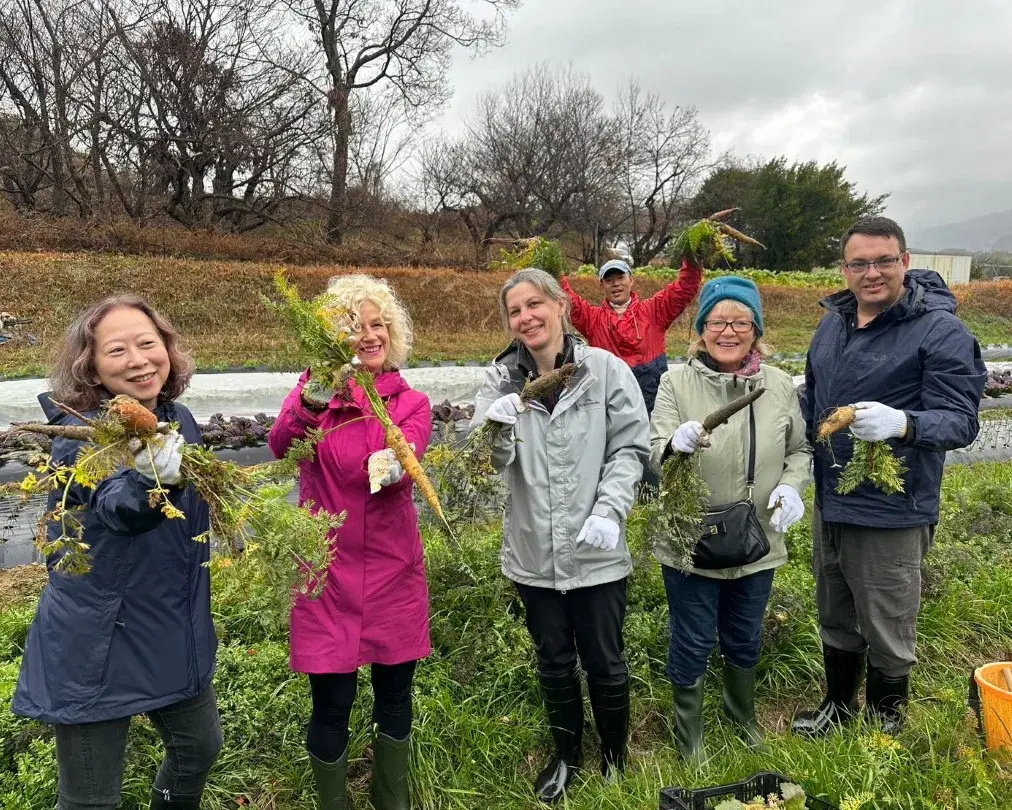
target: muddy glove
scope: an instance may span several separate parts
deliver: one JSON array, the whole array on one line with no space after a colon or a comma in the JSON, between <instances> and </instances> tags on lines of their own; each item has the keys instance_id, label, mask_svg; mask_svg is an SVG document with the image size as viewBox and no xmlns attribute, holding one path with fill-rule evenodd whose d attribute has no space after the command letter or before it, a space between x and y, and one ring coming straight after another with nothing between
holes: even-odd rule
<instances>
[{"instance_id":1,"label":"muddy glove","mask_svg":"<svg viewBox=\"0 0 1012 810\"><path fill-rule=\"evenodd\" d=\"M591 514L586 520L577 538L577 542L585 542L589 545L608 551L614 550L617 546L620 534L620 526L611 519Z\"/></svg>"},{"instance_id":2,"label":"muddy glove","mask_svg":"<svg viewBox=\"0 0 1012 810\"><path fill-rule=\"evenodd\" d=\"M485 415L486 419L508 425L515 425L517 421L517 415L525 409L519 395L515 393L511 393L497 399L490 405Z\"/></svg>"},{"instance_id":3,"label":"muddy glove","mask_svg":"<svg viewBox=\"0 0 1012 810\"><path fill-rule=\"evenodd\" d=\"M164 485L174 485L179 483L181 479L182 448L185 443L184 437L174 430L166 434L153 436L146 445L140 438L129 439L128 448L135 454L134 466L138 473L153 483L157 481Z\"/></svg>"},{"instance_id":4,"label":"muddy glove","mask_svg":"<svg viewBox=\"0 0 1012 810\"><path fill-rule=\"evenodd\" d=\"M397 459L393 450L388 448L370 454L367 465L369 474L371 492L376 492L380 488L395 484L403 478L405 470Z\"/></svg>"},{"instance_id":5,"label":"muddy glove","mask_svg":"<svg viewBox=\"0 0 1012 810\"><path fill-rule=\"evenodd\" d=\"M672 449L681 453L691 454L703 447L709 447L709 437L705 432L701 423L697 421L689 421L681 424L675 431L671 438L670 443Z\"/></svg>"},{"instance_id":6,"label":"muddy glove","mask_svg":"<svg viewBox=\"0 0 1012 810\"><path fill-rule=\"evenodd\" d=\"M318 410L324 409L336 395L336 391L315 379L310 379L303 388L301 394L303 402L311 408Z\"/></svg>"},{"instance_id":7,"label":"muddy glove","mask_svg":"<svg viewBox=\"0 0 1012 810\"><path fill-rule=\"evenodd\" d=\"M855 419L850 428L851 432L855 438L872 442L905 437L907 430L907 417L904 412L877 402L859 402L854 405L856 410Z\"/></svg>"},{"instance_id":8,"label":"muddy glove","mask_svg":"<svg viewBox=\"0 0 1012 810\"><path fill-rule=\"evenodd\" d=\"M770 522L770 526L775 532L783 533L802 518L805 510L804 503L797 491L791 485L781 484L775 488L771 494L767 509L774 509Z\"/></svg>"}]
</instances>

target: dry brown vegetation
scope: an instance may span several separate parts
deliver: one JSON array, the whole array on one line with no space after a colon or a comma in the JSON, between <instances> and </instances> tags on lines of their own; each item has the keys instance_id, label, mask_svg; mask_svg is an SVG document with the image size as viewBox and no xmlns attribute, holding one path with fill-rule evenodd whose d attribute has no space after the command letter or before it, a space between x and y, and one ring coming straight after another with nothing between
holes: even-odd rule
<instances>
[{"instance_id":1,"label":"dry brown vegetation","mask_svg":"<svg viewBox=\"0 0 1012 810\"><path fill-rule=\"evenodd\" d=\"M0 350L0 374L42 374L54 348L71 318L84 306L112 293L131 291L145 296L181 330L202 368L241 367L295 368L293 345L280 323L261 303L258 295L270 292L274 273L282 262L205 261L187 258L166 258L87 253L0 253L0 308L35 319L28 329L41 340L37 346L13 342ZM415 361L488 359L504 347L506 339L500 323L497 295L507 273L460 271L447 268L363 267L320 264L288 266L290 276L305 296L321 292L330 276L347 272L368 272L387 277L407 303L415 325ZM768 339L780 352L804 352L822 313L817 300L831 290L770 286L762 288ZM955 291L961 302L960 314L983 343L1007 342L1012 334L1012 282L966 284ZM668 346L671 355L684 355L696 309L690 308L669 331ZM596 302L601 297L596 279L573 276L573 285L579 293ZM640 295L650 296L664 285L658 280L640 277L636 284Z\"/></svg>"}]
</instances>

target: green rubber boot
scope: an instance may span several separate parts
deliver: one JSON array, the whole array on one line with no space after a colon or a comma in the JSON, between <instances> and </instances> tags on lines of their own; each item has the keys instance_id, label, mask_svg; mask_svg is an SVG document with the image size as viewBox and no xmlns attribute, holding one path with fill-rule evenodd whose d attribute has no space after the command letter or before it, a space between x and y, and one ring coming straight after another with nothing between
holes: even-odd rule
<instances>
[{"instance_id":1,"label":"green rubber boot","mask_svg":"<svg viewBox=\"0 0 1012 810\"><path fill-rule=\"evenodd\" d=\"M347 789L348 745L342 755L336 762L325 762L310 754L309 756L314 776L319 802L319 810L349 810Z\"/></svg>"},{"instance_id":2,"label":"green rubber boot","mask_svg":"<svg viewBox=\"0 0 1012 810\"><path fill-rule=\"evenodd\" d=\"M703 724L702 717L704 676L700 676L690 687L682 687L672 684L674 703L674 736L676 746L683 758L688 762L695 765L701 764L703 760Z\"/></svg>"},{"instance_id":3,"label":"green rubber boot","mask_svg":"<svg viewBox=\"0 0 1012 810\"><path fill-rule=\"evenodd\" d=\"M407 775L410 750L410 735L402 740L397 740L377 731L373 739L373 770L371 786L371 798L375 810L409 810L410 806L409 784Z\"/></svg>"},{"instance_id":4,"label":"green rubber boot","mask_svg":"<svg viewBox=\"0 0 1012 810\"><path fill-rule=\"evenodd\" d=\"M725 661L723 699L727 715L739 728L740 736L752 750L764 750L763 736L756 719L755 706L755 668L743 669Z\"/></svg>"}]
</instances>

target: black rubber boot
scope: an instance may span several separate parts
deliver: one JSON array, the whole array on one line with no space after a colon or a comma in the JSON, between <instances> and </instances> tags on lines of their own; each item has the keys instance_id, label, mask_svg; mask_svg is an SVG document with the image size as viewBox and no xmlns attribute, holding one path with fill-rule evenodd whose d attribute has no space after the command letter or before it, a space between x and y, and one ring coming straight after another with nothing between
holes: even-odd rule
<instances>
[{"instance_id":1,"label":"black rubber boot","mask_svg":"<svg viewBox=\"0 0 1012 810\"><path fill-rule=\"evenodd\" d=\"M538 799L544 802L553 803L562 799L581 762L583 719L582 693L579 673L575 671L568 675L560 677L539 676L546 712L555 746L555 756L539 774L535 782L535 792Z\"/></svg>"},{"instance_id":2,"label":"black rubber boot","mask_svg":"<svg viewBox=\"0 0 1012 810\"><path fill-rule=\"evenodd\" d=\"M749 747L754 750L760 750L764 748L762 733L757 722L755 708L755 668L745 669L737 667L725 660L724 675L723 700L727 716L738 726L739 734Z\"/></svg>"},{"instance_id":3,"label":"black rubber boot","mask_svg":"<svg viewBox=\"0 0 1012 810\"><path fill-rule=\"evenodd\" d=\"M409 810L410 804L408 773L408 765L410 750L410 735L402 740L398 740L376 731L373 740L373 765L371 785L371 799L375 810Z\"/></svg>"},{"instance_id":4,"label":"black rubber boot","mask_svg":"<svg viewBox=\"0 0 1012 810\"><path fill-rule=\"evenodd\" d=\"M703 761L703 722L702 717L704 676L700 676L690 687L679 687L672 682L672 688L674 703L674 735L676 747L685 760L695 766Z\"/></svg>"},{"instance_id":5,"label":"black rubber boot","mask_svg":"<svg viewBox=\"0 0 1012 810\"><path fill-rule=\"evenodd\" d=\"M326 762L317 758L311 752L309 756L318 796L318 810L348 810L349 806L347 792L348 747L346 746L343 755L335 762Z\"/></svg>"},{"instance_id":6,"label":"black rubber boot","mask_svg":"<svg viewBox=\"0 0 1012 810\"><path fill-rule=\"evenodd\" d=\"M152 788L150 806L151 810L199 810L200 801L200 797L178 797L165 790Z\"/></svg>"},{"instance_id":7,"label":"black rubber boot","mask_svg":"<svg viewBox=\"0 0 1012 810\"><path fill-rule=\"evenodd\" d=\"M798 713L792 724L792 731L799 735L813 737L826 735L834 729L849 723L854 717L857 711L857 697L863 676L866 656L866 652L848 652L824 646L824 661L827 684L827 694L817 710Z\"/></svg>"},{"instance_id":8,"label":"black rubber boot","mask_svg":"<svg viewBox=\"0 0 1012 810\"><path fill-rule=\"evenodd\" d=\"M869 664L868 669L866 689L866 710L871 720L878 723L886 734L895 734L902 730L904 722L904 711L909 695L909 676L893 677L886 676L879 670Z\"/></svg>"},{"instance_id":9,"label":"black rubber boot","mask_svg":"<svg viewBox=\"0 0 1012 810\"><path fill-rule=\"evenodd\" d=\"M600 738L602 755L601 773L609 781L617 781L625 771L630 712L630 694L628 681L617 684L604 684L588 681L589 694L596 727Z\"/></svg>"}]
</instances>

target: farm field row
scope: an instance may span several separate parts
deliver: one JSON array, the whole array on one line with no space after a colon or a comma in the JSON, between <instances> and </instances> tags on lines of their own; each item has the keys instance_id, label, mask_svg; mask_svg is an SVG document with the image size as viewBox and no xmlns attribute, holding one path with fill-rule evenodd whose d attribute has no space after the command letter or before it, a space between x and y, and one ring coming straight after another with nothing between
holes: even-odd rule
<instances>
[{"instance_id":1,"label":"farm field row","mask_svg":"<svg viewBox=\"0 0 1012 810\"><path fill-rule=\"evenodd\" d=\"M260 294L271 291L271 280L279 265L268 263L206 261L83 253L0 253L0 308L34 320L28 330L40 340L34 347L23 341L7 343L0 352L0 374L9 377L43 375L51 353L70 320L84 306L114 292L133 292L145 296L182 331L201 369L244 368L297 369L292 343L279 323L261 303ZM488 360L504 347L506 340L499 318L497 296L507 272L465 272L442 268L356 268L321 265L289 267L290 275L305 296L321 292L331 275L357 270L387 277L408 305L415 327L413 362ZM817 301L834 290L764 284L762 290L768 341L782 354L803 354L822 312ZM1007 344L1012 336L1012 282L968 284L954 289L960 304L959 315L983 344ZM668 332L668 350L671 357L683 356L690 338L694 308L688 309ZM592 277L573 276L573 285L584 297L600 300L598 284ZM640 277L636 288L641 295L651 295L663 286L662 280Z\"/></svg>"}]
</instances>

